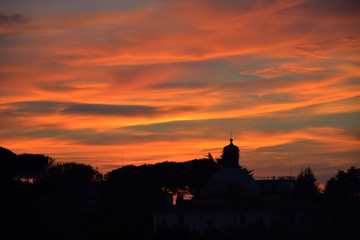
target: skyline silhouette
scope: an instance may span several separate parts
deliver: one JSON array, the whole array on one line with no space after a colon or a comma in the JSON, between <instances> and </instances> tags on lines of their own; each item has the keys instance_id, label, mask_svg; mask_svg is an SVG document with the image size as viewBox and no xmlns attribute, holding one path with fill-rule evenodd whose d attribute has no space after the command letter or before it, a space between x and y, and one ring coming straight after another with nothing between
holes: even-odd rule
<instances>
[{"instance_id":1,"label":"skyline silhouette","mask_svg":"<svg viewBox=\"0 0 360 240\"><path fill-rule=\"evenodd\" d=\"M232 145L224 146L222 158L214 160L209 153L207 158L179 162L166 162L136 166L130 165L115 169L103 175L90 165L72 162L62 163L42 154L16 154L5 148L0 148L1 169L0 184L3 193L0 203L3 208L1 230L4 235L16 239L50 239L140 239L235 239L240 236L250 239L290 239L322 239L325 235L326 239L356 239L359 235L360 169L352 167L345 170L340 170L327 182L325 191L319 191L316 175L308 166L295 177L285 177L255 180L251 176L253 171L242 165L232 164L239 160L238 149ZM192 195L191 201L185 194Z\"/></svg>"}]
</instances>

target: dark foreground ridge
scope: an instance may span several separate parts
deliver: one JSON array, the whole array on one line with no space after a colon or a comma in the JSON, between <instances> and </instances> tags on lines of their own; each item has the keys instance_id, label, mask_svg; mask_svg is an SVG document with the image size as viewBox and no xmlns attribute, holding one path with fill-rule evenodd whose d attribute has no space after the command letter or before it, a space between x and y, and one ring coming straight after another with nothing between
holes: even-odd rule
<instances>
[{"instance_id":1,"label":"dark foreground ridge","mask_svg":"<svg viewBox=\"0 0 360 240\"><path fill-rule=\"evenodd\" d=\"M10 239L237 239L338 239L360 239L360 169L352 167L345 171L340 171L328 181L324 192L320 192L314 175L310 168L303 169L297 178L262 178L255 181L252 177L252 171L245 168L234 161L237 149L229 145L230 153L223 153L222 159L213 159L210 153L207 158L178 163L170 162L138 166L125 166L102 175L90 165L75 163L58 163L50 157L39 154L16 154L6 148L0 148L1 168L0 182L2 190L0 201L1 212L1 235ZM172 202L173 197L177 199L176 204ZM191 195L193 200L186 200Z\"/></svg>"}]
</instances>

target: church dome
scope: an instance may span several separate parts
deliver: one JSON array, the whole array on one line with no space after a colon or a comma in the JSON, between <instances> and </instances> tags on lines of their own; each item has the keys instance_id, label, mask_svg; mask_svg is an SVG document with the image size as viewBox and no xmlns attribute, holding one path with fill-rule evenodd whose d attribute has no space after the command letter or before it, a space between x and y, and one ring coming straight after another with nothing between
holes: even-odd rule
<instances>
[{"instance_id":1,"label":"church dome","mask_svg":"<svg viewBox=\"0 0 360 240\"><path fill-rule=\"evenodd\" d=\"M220 191L229 189L233 186L238 186L243 190L255 190L255 191L259 190L259 188L257 184L253 178L244 170L239 168L223 168L213 175L208 182L206 188L205 186L205 190L216 191L220 190Z\"/></svg>"}]
</instances>

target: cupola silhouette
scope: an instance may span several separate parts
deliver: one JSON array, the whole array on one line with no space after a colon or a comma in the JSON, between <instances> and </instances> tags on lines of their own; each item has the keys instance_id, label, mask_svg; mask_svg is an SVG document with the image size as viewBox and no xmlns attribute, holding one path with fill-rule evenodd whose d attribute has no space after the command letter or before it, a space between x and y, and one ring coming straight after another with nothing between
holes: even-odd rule
<instances>
[{"instance_id":1,"label":"cupola silhouette","mask_svg":"<svg viewBox=\"0 0 360 240\"><path fill-rule=\"evenodd\" d=\"M249 173L240 167L239 161L240 151L238 147L233 144L233 138L230 139L230 144L223 148L223 153L221 159L219 159L219 163L222 167L219 171L214 174L209 180L205 188L205 194L212 198L216 196L219 200L230 199L227 195L231 193L244 198L258 194L259 190L258 186L252 177ZM239 198L231 196L231 200L236 200Z\"/></svg>"},{"instance_id":2,"label":"cupola silhouette","mask_svg":"<svg viewBox=\"0 0 360 240\"><path fill-rule=\"evenodd\" d=\"M239 148L235 145L233 143L233 139L231 137L230 141L230 144L224 147L222 157L220 163L221 164L223 168L239 168L239 160L240 152Z\"/></svg>"}]
</instances>

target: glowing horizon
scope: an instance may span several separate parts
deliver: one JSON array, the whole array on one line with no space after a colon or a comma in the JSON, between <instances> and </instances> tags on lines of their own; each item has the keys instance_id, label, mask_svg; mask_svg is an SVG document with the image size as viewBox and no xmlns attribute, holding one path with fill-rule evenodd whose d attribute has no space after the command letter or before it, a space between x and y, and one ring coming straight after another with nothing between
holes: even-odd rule
<instances>
[{"instance_id":1,"label":"glowing horizon","mask_svg":"<svg viewBox=\"0 0 360 240\"><path fill-rule=\"evenodd\" d=\"M360 103L360 5L356 0L336 1L317 0L277 1L153 1L149 0L129 1L108 1L83 0L75 1L35 0L30 2L22 0L0 2L0 50L0 135L1 145L17 153L40 153L48 155L59 161L72 161L90 164L105 172L127 164L140 164L167 161L184 161L200 158L209 152L216 158L220 156L222 148L228 144L229 132L233 132L234 142L241 150L240 163L255 171L256 175L289 175L288 155L290 151L294 176L302 168L310 166L322 183L339 169L346 169L353 165L359 167L360 151L359 123Z\"/></svg>"}]
</instances>

